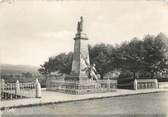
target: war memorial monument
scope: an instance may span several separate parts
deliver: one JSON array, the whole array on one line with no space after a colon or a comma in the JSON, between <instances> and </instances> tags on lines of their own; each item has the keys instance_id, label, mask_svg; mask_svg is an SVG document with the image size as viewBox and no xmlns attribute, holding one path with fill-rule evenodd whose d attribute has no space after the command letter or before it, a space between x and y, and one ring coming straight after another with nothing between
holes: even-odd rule
<instances>
[{"instance_id":1,"label":"war memorial monument","mask_svg":"<svg viewBox=\"0 0 168 117\"><path fill-rule=\"evenodd\" d=\"M108 92L112 92L117 90L117 88L121 88L118 86L125 85L123 86L128 85L128 83L126 84L122 84L118 82L114 78L113 80L109 79L100 79L99 76L100 76L96 70L94 62L91 65L90 62L88 44L88 38L86 33L84 33L83 26L83 18L81 15L80 20L77 24L77 32L74 39L74 48L72 64L71 69L71 73L64 76L59 79L59 80L52 77L48 77L46 83L46 92L50 91L54 91L59 92L71 94L80 94L97 93L102 92L100 93ZM2 79L3 80L0 80L1 97L0 98L3 99L8 99L23 98L27 97L31 98L33 97L40 98L42 97L41 92L42 94L41 86L37 79L34 81L26 83L19 83L19 80L16 81L16 83L12 83L6 82ZM133 90L143 89L147 89L163 87L163 85L159 85L157 79L133 79L133 81L129 82L129 85L131 85Z\"/></svg>"},{"instance_id":2,"label":"war memorial monument","mask_svg":"<svg viewBox=\"0 0 168 117\"><path fill-rule=\"evenodd\" d=\"M81 82L86 81L88 80L88 76L86 72L87 67L91 66L90 65L89 55L88 46L88 39L86 34L84 33L83 32L83 18L81 15L81 19L78 23L77 28L77 33L74 39L75 41L73 57L72 67L71 74L64 79L67 80L73 80Z\"/></svg>"},{"instance_id":3,"label":"war memorial monument","mask_svg":"<svg viewBox=\"0 0 168 117\"><path fill-rule=\"evenodd\" d=\"M90 64L89 52L88 45L88 38L86 33L84 33L83 26L83 18L81 15L80 20L77 24L77 32L74 39L75 43L74 44L74 48L72 66L71 73L67 75L62 79L64 80L58 80L50 78L49 77L46 83L46 90L51 91L55 91L72 94L85 94L89 93L108 92L115 91L116 87L120 85L128 85L128 84L118 84L117 80L112 80L106 79L100 80L98 72L96 71L95 64ZM133 79L133 81L129 82L129 85L130 85L133 87L131 88L136 90L139 89L158 88L158 83L157 79Z\"/></svg>"},{"instance_id":4,"label":"war memorial monument","mask_svg":"<svg viewBox=\"0 0 168 117\"><path fill-rule=\"evenodd\" d=\"M84 33L83 28L83 18L81 15L80 20L77 24L77 32L74 39L75 40L73 57L71 73L69 75L65 76L64 81L54 81L51 79L50 78L47 82L47 90L54 90L61 91L66 93L77 94L81 94L99 92L114 91L114 88L116 88L116 80L99 80L98 77L99 76L95 68L95 64L90 64L89 54L88 43L88 38L86 33ZM57 89L55 86L58 86ZM54 85L55 88L53 88Z\"/></svg>"}]
</instances>

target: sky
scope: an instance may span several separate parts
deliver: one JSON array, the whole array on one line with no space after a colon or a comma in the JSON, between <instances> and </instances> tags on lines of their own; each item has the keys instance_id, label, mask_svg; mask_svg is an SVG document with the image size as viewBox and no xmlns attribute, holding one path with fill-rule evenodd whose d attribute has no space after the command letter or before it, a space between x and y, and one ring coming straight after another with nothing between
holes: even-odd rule
<instances>
[{"instance_id":1,"label":"sky","mask_svg":"<svg viewBox=\"0 0 168 117\"><path fill-rule=\"evenodd\" d=\"M79 20L80 16L84 16L84 31L87 35L89 39L89 44L94 45L100 43L113 44L113 45L122 43L122 42L131 40L133 37L137 37L141 39L148 34L156 35L162 31L168 37L168 2L163 0L106 0L102 1L98 0L78 0L63 0L14 0L10 3L6 0L3 2L0 1L0 63L3 64L28 65L38 66L48 60L49 56L55 56L63 52L73 51L74 41L73 39L76 33L77 23Z\"/></svg>"}]
</instances>

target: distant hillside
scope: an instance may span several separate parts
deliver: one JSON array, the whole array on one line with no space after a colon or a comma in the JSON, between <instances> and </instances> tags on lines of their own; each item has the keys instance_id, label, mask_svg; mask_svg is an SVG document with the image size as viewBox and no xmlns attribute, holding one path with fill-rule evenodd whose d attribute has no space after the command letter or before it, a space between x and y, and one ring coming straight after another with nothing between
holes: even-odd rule
<instances>
[{"instance_id":1,"label":"distant hillside","mask_svg":"<svg viewBox=\"0 0 168 117\"><path fill-rule=\"evenodd\" d=\"M0 71L1 75L8 74L19 74L29 72L33 74L39 74L37 70L38 70L38 67L31 66L21 65L14 65L6 64L2 64L1 66L0 64L0 69L1 73Z\"/></svg>"}]
</instances>

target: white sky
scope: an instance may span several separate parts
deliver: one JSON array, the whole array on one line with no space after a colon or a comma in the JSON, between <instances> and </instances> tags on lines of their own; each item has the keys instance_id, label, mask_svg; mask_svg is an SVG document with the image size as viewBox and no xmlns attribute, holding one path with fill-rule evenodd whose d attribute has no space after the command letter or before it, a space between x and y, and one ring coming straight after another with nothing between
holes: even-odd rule
<instances>
[{"instance_id":1,"label":"white sky","mask_svg":"<svg viewBox=\"0 0 168 117\"><path fill-rule=\"evenodd\" d=\"M31 65L38 66L48 60L48 57L56 55L62 52L68 52L73 50L74 36L76 32L76 26L80 16L82 15L84 18L84 29L87 34L89 38L89 43L93 45L94 44L103 42L113 44L120 43L124 41L129 40L136 36L140 38L147 34L158 34L160 31L168 35L168 3L163 0L158 1L132 0L109 0L101 1L97 0L89 1L63 1L49 0L51 2L46 2L47 0L36 0L36 2L32 0L15 0L16 2L9 4L4 2L0 4L0 59L1 63L6 64L14 64Z\"/></svg>"}]
</instances>

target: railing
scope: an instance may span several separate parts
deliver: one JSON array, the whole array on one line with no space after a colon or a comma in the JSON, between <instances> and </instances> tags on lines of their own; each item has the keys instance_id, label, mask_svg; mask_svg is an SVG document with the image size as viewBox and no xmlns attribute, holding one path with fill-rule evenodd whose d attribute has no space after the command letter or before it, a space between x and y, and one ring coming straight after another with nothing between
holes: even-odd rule
<instances>
[{"instance_id":1,"label":"railing","mask_svg":"<svg viewBox=\"0 0 168 117\"><path fill-rule=\"evenodd\" d=\"M40 98L41 96L41 88L40 84L36 78L36 81L25 83L19 83L18 79L16 82L17 83L5 83L5 82L2 78L1 83L1 99L6 99L4 100L8 99L23 98L29 98L27 97L31 98L29 97L34 98L32 97Z\"/></svg>"},{"instance_id":2,"label":"railing","mask_svg":"<svg viewBox=\"0 0 168 117\"><path fill-rule=\"evenodd\" d=\"M134 81L134 85L133 85L135 90L140 89L149 89L158 88L158 83L157 79L135 79Z\"/></svg>"},{"instance_id":3,"label":"railing","mask_svg":"<svg viewBox=\"0 0 168 117\"><path fill-rule=\"evenodd\" d=\"M117 88L117 80L100 80L96 81L100 84L101 84L101 88Z\"/></svg>"},{"instance_id":4,"label":"railing","mask_svg":"<svg viewBox=\"0 0 168 117\"><path fill-rule=\"evenodd\" d=\"M96 92L111 91L115 89L117 85L117 81L115 80L96 80L98 81L91 80L75 81L70 80L72 81L67 80L69 81L63 80L55 80L49 79L48 81L47 79L46 85L46 89L52 91L50 90L55 91L68 93L75 94L79 94L90 93L88 92L92 93Z\"/></svg>"}]
</instances>

